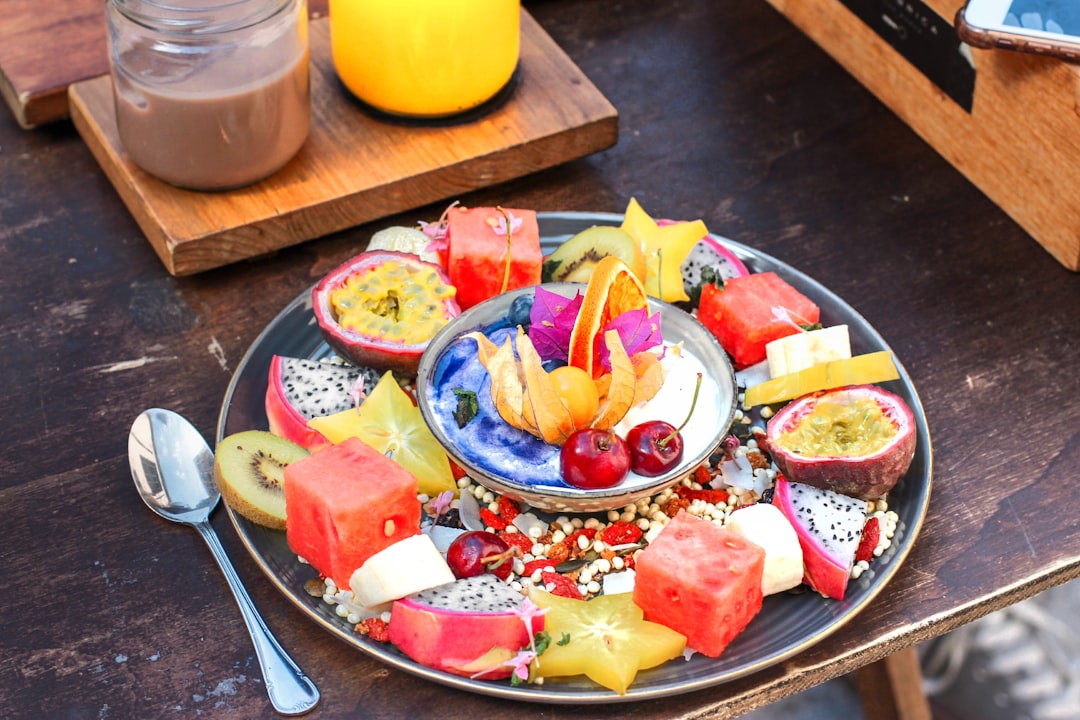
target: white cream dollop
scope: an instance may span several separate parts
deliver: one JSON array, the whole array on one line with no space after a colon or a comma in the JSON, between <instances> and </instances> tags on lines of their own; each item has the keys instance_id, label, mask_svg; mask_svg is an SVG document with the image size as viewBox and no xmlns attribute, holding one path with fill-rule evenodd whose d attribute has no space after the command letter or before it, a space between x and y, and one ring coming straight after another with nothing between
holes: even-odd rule
<instances>
[{"instance_id":1,"label":"white cream dollop","mask_svg":"<svg viewBox=\"0 0 1080 720\"><path fill-rule=\"evenodd\" d=\"M683 431L684 438L694 432L695 427L707 426L706 418L715 418L717 406L714 385L701 361L678 344L666 346L664 354L660 362L664 375L663 385L650 400L633 405L614 429L616 433L625 438L630 429L643 422L661 420L678 427L683 423L691 409L699 372L703 377L703 386L691 420Z\"/></svg>"}]
</instances>

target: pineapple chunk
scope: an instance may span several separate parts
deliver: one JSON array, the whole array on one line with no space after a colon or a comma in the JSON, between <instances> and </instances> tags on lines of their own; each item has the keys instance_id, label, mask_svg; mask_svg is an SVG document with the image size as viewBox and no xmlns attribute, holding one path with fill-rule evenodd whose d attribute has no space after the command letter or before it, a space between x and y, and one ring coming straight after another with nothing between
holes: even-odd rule
<instances>
[{"instance_id":1,"label":"pineapple chunk","mask_svg":"<svg viewBox=\"0 0 1080 720\"><path fill-rule=\"evenodd\" d=\"M851 358L851 352L848 328L845 324L807 332L800 332L769 342L766 346L766 355L771 377L775 378L783 375L795 373L814 365L837 360Z\"/></svg>"}]
</instances>

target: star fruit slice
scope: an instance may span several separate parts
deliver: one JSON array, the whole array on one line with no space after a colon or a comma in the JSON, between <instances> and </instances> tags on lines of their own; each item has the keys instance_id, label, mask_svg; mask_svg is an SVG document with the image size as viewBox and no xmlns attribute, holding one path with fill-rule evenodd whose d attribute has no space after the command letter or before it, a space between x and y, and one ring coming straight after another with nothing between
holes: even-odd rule
<instances>
[{"instance_id":1,"label":"star fruit slice","mask_svg":"<svg viewBox=\"0 0 1080 720\"><path fill-rule=\"evenodd\" d=\"M621 228L641 244L646 260L646 274L644 285L648 294L668 302L689 301L689 297L685 292L681 268L683 262L697 243L708 234L708 229L701 220L659 226L645 211L635 199L630 199Z\"/></svg>"},{"instance_id":2,"label":"star fruit slice","mask_svg":"<svg viewBox=\"0 0 1080 720\"><path fill-rule=\"evenodd\" d=\"M354 436L397 462L416 477L420 492L434 498L446 490L456 491L456 485L446 452L424 422L419 409L400 386L391 371L387 371L358 408L351 408L332 415L310 419L308 426L322 433L330 442L336 444Z\"/></svg>"},{"instance_id":3,"label":"star fruit slice","mask_svg":"<svg viewBox=\"0 0 1080 720\"><path fill-rule=\"evenodd\" d=\"M632 594L626 593L603 595L587 601L560 597L533 587L529 591L529 598L542 609L546 609L545 630L552 640L545 650L530 666L530 681L543 677L563 677L583 674L595 682L620 694L625 694L640 670L655 667L682 655L687 639L681 634L657 623L646 621L642 610L633 603Z\"/></svg>"}]
</instances>

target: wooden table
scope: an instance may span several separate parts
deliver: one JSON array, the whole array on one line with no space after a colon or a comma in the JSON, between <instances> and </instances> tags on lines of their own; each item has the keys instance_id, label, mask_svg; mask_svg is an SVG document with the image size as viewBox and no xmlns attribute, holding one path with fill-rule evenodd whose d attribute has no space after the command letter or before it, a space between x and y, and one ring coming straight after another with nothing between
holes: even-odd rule
<instances>
[{"instance_id":1,"label":"wooden table","mask_svg":"<svg viewBox=\"0 0 1080 720\"><path fill-rule=\"evenodd\" d=\"M821 281L861 312L888 340L913 376L928 414L936 459L931 509L914 550L885 591L852 623L804 653L752 676L698 693L639 704L584 708L523 706L451 690L391 670L331 638L291 606L249 560L222 512L214 521L266 621L324 693L314 717L544 717L729 718L876 661L1080 574L1080 536L1074 510L1080 438L1080 278L1064 269L839 67L762 0L598 3L587 0L531 2L528 8L620 111L620 141L611 151L463 197L466 205L509 203L541 210L622 211L631 195L663 216L705 219L710 229L778 257ZM188 279L170 277L73 128L64 123L24 132L9 114L0 114L0 264L3 401L0 574L4 610L0 624L0 708L17 717L267 717L270 713L250 643L225 584L196 534L150 515L132 489L125 442L132 419L147 406L168 406L188 416L210 438L231 372L260 330L290 300L333 266L359 250L376 227L436 217L442 208L430 207Z\"/></svg>"}]
</instances>

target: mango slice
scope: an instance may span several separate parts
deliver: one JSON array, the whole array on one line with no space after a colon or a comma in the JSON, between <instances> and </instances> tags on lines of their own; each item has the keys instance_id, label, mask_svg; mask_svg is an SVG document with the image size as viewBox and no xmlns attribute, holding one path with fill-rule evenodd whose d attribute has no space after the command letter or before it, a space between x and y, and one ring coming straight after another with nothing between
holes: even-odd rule
<instances>
[{"instance_id":1,"label":"mango slice","mask_svg":"<svg viewBox=\"0 0 1080 720\"><path fill-rule=\"evenodd\" d=\"M813 392L851 385L864 385L898 379L899 375L891 351L881 351L815 365L795 373L783 375L746 389L744 403L746 407L784 402Z\"/></svg>"}]
</instances>

